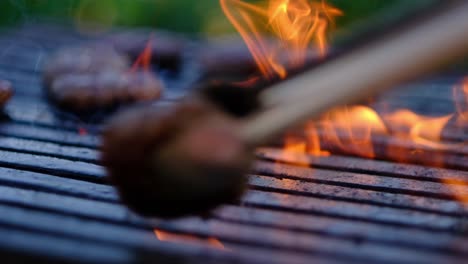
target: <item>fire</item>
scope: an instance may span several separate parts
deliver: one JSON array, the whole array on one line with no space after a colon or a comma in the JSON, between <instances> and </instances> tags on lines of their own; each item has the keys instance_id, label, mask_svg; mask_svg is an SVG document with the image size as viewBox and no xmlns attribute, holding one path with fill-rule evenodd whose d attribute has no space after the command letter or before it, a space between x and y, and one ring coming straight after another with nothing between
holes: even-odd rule
<instances>
[{"instance_id":1,"label":"fire","mask_svg":"<svg viewBox=\"0 0 468 264\"><path fill-rule=\"evenodd\" d=\"M457 118L457 124L460 125L464 124L464 123L468 122L468 77L466 77L461 83L460 85L455 86L453 92L453 96L455 99L455 103L458 117Z\"/></svg>"},{"instance_id":2,"label":"fire","mask_svg":"<svg viewBox=\"0 0 468 264\"><path fill-rule=\"evenodd\" d=\"M308 167L308 161L306 156L301 154L307 153L306 152L307 148L307 143L308 143L305 139L296 136L291 133L285 136L284 145L284 150L286 150L282 153L282 157L284 160L293 161L296 165L304 167Z\"/></svg>"},{"instance_id":3,"label":"fire","mask_svg":"<svg viewBox=\"0 0 468 264\"><path fill-rule=\"evenodd\" d=\"M305 64L309 47L312 43L320 55L325 56L327 52L327 34L334 25L335 17L343 15L342 11L322 1L321 2L305 0L270 0L256 5L239 0L220 0L221 6L226 16L243 38L263 76L268 79L275 77L285 78L287 74L287 69L299 67ZM275 41L264 37L265 32L275 35Z\"/></svg>"},{"instance_id":4,"label":"fire","mask_svg":"<svg viewBox=\"0 0 468 264\"><path fill-rule=\"evenodd\" d=\"M237 87L246 88L253 87L260 79L260 77L256 76L254 76L247 79L247 80L235 82L231 82L231 84Z\"/></svg>"},{"instance_id":5,"label":"fire","mask_svg":"<svg viewBox=\"0 0 468 264\"><path fill-rule=\"evenodd\" d=\"M151 66L152 51L153 39L153 34L151 34L145 46L145 47L141 53L135 61L130 71L132 72L136 72L137 70L141 68L145 71L149 71Z\"/></svg>"},{"instance_id":6,"label":"fire","mask_svg":"<svg viewBox=\"0 0 468 264\"><path fill-rule=\"evenodd\" d=\"M400 109L387 113L380 112L367 106L356 106L342 107L330 110L317 120L307 122L305 126L286 133L283 139L284 147L281 159L302 166L309 167L309 159L306 154L316 156L327 156L332 154L349 154L369 158L380 158L393 160L399 162L411 162L415 161L434 166L445 166L445 153L466 146L465 142L455 143L444 140L444 130L448 127L466 131L468 120L468 76L462 82L454 87L453 95L456 111L451 114L440 116L427 116L416 113L408 109ZM227 18L243 38L253 57L264 79L286 78L289 70L304 66L312 46L319 55L325 56L328 51L327 37L334 24L336 18L343 15L342 11L322 1L300 0L267 0L254 4L239 0L220 0L221 6ZM462 189L467 187L454 180L449 179L444 182L454 190L454 194L460 201L468 204L468 199ZM255 83L257 79L250 79L239 84L243 87L248 87ZM431 156L427 164L424 157ZM267 39L267 34L274 36Z\"/></svg>"},{"instance_id":7,"label":"fire","mask_svg":"<svg viewBox=\"0 0 468 264\"><path fill-rule=\"evenodd\" d=\"M317 156L330 156L332 152L350 154L368 158L376 158L374 137L392 137L413 143L413 147L417 147L442 150L453 147L453 144L443 142L441 135L450 120L454 118L454 114L438 117L431 117L419 115L407 109L403 109L387 114L381 114L367 106L358 105L351 107L336 108L326 113L317 121L310 121L303 128L304 134L300 137L292 133L287 133L284 138L284 147L288 160L291 160L293 154L301 164L301 154L307 154ZM395 149L388 148L386 153L392 157L404 157L403 153L395 153ZM396 160L404 163L405 158Z\"/></svg>"},{"instance_id":8,"label":"fire","mask_svg":"<svg viewBox=\"0 0 468 264\"><path fill-rule=\"evenodd\" d=\"M442 136L444 130L449 124L466 129L468 108L468 77L462 83L454 87L454 100L456 107L456 113L440 116L427 116L421 115L407 109L400 109L390 113L380 113L368 106L362 106L342 107L330 110L317 120L308 122L302 129L303 133L299 132L289 132L284 137L284 160L294 160L303 166L309 166L305 154L317 156L326 156L332 153L342 153L355 155L368 158L375 158L380 155L401 162L407 162L412 155L428 150L438 150L440 155L432 157L432 165L443 166L443 152L449 149L454 149L465 144L464 142L459 144L445 142ZM378 138L393 138L410 145L407 149L392 145L382 146L382 140L377 144ZM376 148L380 148L379 153L376 153Z\"/></svg>"},{"instance_id":9,"label":"fire","mask_svg":"<svg viewBox=\"0 0 468 264\"><path fill-rule=\"evenodd\" d=\"M387 128L380 116L371 108L364 106L353 106L333 109L325 114L322 118L317 121L311 121L306 124L304 128L304 133L301 137L293 133L287 133L284 138L285 159L290 160L295 160L300 164L307 165L307 161L302 154L308 154L316 156L329 156L331 151L338 149L343 152L370 158L375 158L374 147L372 141L372 136L377 135L383 135L388 133Z\"/></svg>"},{"instance_id":10,"label":"fire","mask_svg":"<svg viewBox=\"0 0 468 264\"><path fill-rule=\"evenodd\" d=\"M308 154L318 156L329 156L330 152L322 149L320 143L320 136L318 132L317 127L313 122L310 122L305 125L305 132L306 130L305 138L307 146L306 151Z\"/></svg>"},{"instance_id":11,"label":"fire","mask_svg":"<svg viewBox=\"0 0 468 264\"><path fill-rule=\"evenodd\" d=\"M439 117L430 117L419 115L409 110L403 109L404 110L399 110L384 117L387 122L394 133L393 135L409 138L416 143L436 148L438 147L437 142L441 141L441 135L444 128L453 116L453 114Z\"/></svg>"},{"instance_id":12,"label":"fire","mask_svg":"<svg viewBox=\"0 0 468 264\"><path fill-rule=\"evenodd\" d=\"M442 142L442 133L445 127L454 120L461 126L468 120L468 77L462 84L456 86L454 90L457 112L449 115L434 117L420 115L407 109L400 109L390 113L379 113L370 107L364 106L341 107L330 111L322 116L318 121L308 122L300 133L287 133L284 138L285 158L289 160L296 160L299 165L307 166L307 160L300 157L302 153L319 156L326 156L333 152L351 154L373 159L377 156L375 138L390 137L396 137L406 142L411 142L415 147L414 152L420 149L447 149L447 143ZM327 36L334 25L336 17L344 15L341 10L328 4L324 1L302 0L268 0L252 3L240 0L220 0L221 6L227 18L243 38L264 78L270 79L275 77L286 78L288 70L298 67L303 66L306 61L311 45L322 56L326 55L328 48ZM400 153L400 147L395 149L379 146L379 153L385 152L386 157L393 157L399 161L406 161L406 157L413 154ZM258 80L258 76L238 84L242 87L249 87ZM268 38L266 32L273 37Z\"/></svg>"},{"instance_id":13,"label":"fire","mask_svg":"<svg viewBox=\"0 0 468 264\"><path fill-rule=\"evenodd\" d=\"M322 128L323 140L328 144L332 144L343 151L370 158L374 158L375 156L372 141L372 135L379 134L385 134L387 130L385 125L377 113L371 108L364 106L354 106L335 109L330 111L325 114L323 119L319 123Z\"/></svg>"},{"instance_id":14,"label":"fire","mask_svg":"<svg viewBox=\"0 0 468 264\"><path fill-rule=\"evenodd\" d=\"M463 183L458 180L454 179L447 178L443 179L443 181L451 190L454 196L457 200L461 202L462 205L467 206L468 204L468 197L466 194L466 190L467 188L466 183Z\"/></svg>"},{"instance_id":15,"label":"fire","mask_svg":"<svg viewBox=\"0 0 468 264\"><path fill-rule=\"evenodd\" d=\"M189 235L177 234L167 232L160 230L156 229L155 228L154 233L158 240L163 241L164 241L193 244L205 244L211 247L222 250L227 250L222 242L215 238L211 237L205 238L205 239Z\"/></svg>"},{"instance_id":16,"label":"fire","mask_svg":"<svg viewBox=\"0 0 468 264\"><path fill-rule=\"evenodd\" d=\"M300 166L310 167L310 161L306 154L316 156L325 156L333 154L349 154L369 158L381 158L388 159L398 162L412 162L416 159L426 165L443 167L446 163L446 153L458 149L466 148L466 142L448 142L443 139L443 132L446 127L451 126L466 131L468 122L468 78L465 78L462 83L457 85L453 88L454 100L456 107L456 113L440 116L427 116L421 115L407 109L400 109L390 113L379 113L370 107L364 106L343 107L330 110L317 120L308 122L301 130L287 133L284 137L284 147L280 159L284 161L293 162ZM468 206L468 197L466 193L467 183L458 179L442 178L443 183L452 190L454 196L463 206ZM284 188L290 187L286 182ZM424 159L430 155L429 161Z\"/></svg>"}]
</instances>

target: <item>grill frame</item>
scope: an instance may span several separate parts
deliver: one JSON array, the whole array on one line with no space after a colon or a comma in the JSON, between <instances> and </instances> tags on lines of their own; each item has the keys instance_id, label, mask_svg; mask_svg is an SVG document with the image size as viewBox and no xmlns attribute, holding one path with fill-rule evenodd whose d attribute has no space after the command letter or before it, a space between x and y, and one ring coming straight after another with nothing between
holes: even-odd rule
<instances>
[{"instance_id":1,"label":"grill frame","mask_svg":"<svg viewBox=\"0 0 468 264\"><path fill-rule=\"evenodd\" d=\"M61 46L80 43L88 40L68 27L51 24L35 24L12 30L0 32L0 48L16 47L0 55L0 77L13 81L17 93L6 109L10 119L0 123L0 235L0 253L13 261L32 262L38 258L49 262L66 263L140 262L211 263L307 263L314 261L326 263L361 262L401 263L412 262L439 263L443 262L462 263L468 255L468 211L441 182L445 178L456 178L468 186L467 158L463 149L458 163L450 166L464 170L435 168L338 155L330 157L308 157L313 169L296 166L287 160L278 161L274 151L264 149L257 152L258 161L250 177L250 190L239 204L226 205L217 210L207 219L193 217L173 221L140 218L119 203L115 190L106 182L103 169L98 163L99 126L86 124L88 135L80 135L76 132L83 124L62 116L44 101L41 88L40 65L46 55ZM397 102L406 102L415 97L443 101L446 97L419 94L417 87L426 87L427 83L446 88L461 77L455 74L413 85L414 94L391 92ZM176 234L187 234L199 238L199 243L174 243L158 241L151 231L155 228ZM211 236L221 240L229 250L225 251L208 247L204 241ZM164 99L169 103L180 95L181 91L177 89ZM39 47L32 50L24 47Z\"/></svg>"}]
</instances>

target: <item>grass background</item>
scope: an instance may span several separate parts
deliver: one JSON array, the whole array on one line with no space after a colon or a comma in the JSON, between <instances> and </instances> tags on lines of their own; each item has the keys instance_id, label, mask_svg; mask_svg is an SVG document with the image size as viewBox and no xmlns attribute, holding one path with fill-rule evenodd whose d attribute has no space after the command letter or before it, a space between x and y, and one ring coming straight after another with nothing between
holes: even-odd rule
<instances>
[{"instance_id":1,"label":"grass background","mask_svg":"<svg viewBox=\"0 0 468 264\"><path fill-rule=\"evenodd\" d=\"M106 28L114 25L135 26L146 26L165 29L192 34L201 34L206 35L219 34L233 31L232 27L222 13L218 0L198 0L194 1L188 0L0 0L0 26L10 26L19 25L26 22L34 22L40 17L47 17L67 20L79 25L84 22L90 22L102 24ZM409 6L426 2L434 2L430 0L329 0L328 2L345 11L345 16L338 19L338 27L342 27L354 22L363 20L375 14L390 10L394 13Z\"/></svg>"}]
</instances>

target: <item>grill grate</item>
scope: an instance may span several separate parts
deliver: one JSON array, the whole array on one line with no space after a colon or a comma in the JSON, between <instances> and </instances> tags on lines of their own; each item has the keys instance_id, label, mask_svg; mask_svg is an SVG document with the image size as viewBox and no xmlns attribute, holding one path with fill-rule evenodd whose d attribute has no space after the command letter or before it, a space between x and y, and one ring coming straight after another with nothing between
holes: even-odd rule
<instances>
[{"instance_id":1,"label":"grill grate","mask_svg":"<svg viewBox=\"0 0 468 264\"><path fill-rule=\"evenodd\" d=\"M42 98L39 66L44 55L60 46L87 40L65 27L47 24L40 24L0 33L0 77L13 81L17 93L6 109L11 118L0 123L0 252L7 260L37 263L37 259L49 262L122 263L134 262L221 263L308 263L314 261L328 263L371 262L394 263L463 263L468 255L468 209L455 198L468 197L468 189L461 185L455 191L442 183L447 179L455 179L461 183L468 183L467 150L462 148L445 153L453 158L448 164L452 169L435 168L339 155L328 157L308 157L309 168L294 165L291 160L283 159L277 149L258 149L258 160L250 178L250 190L240 204L225 205L207 219L194 217L171 221L144 219L135 215L119 203L115 190L105 182L103 169L98 165L99 126L86 125L88 134L80 135L77 130L84 125L59 116ZM419 111L453 111L448 100L451 85L461 77L455 74L411 86L408 93L401 91L387 93L386 100L396 105L411 102ZM171 243L159 241L152 232L154 228L173 234L191 236L191 243ZM222 242L227 250L220 250L206 245L207 238L215 238ZM449 139L466 139L466 134L455 131L443 136ZM180 92L169 93L168 98L175 98ZM417 164L421 156L410 161Z\"/></svg>"}]
</instances>

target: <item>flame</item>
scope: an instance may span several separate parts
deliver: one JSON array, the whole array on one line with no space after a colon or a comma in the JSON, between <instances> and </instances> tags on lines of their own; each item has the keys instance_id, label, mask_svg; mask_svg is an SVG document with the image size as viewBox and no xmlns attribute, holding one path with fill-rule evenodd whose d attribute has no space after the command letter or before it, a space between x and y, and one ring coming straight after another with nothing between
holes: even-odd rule
<instances>
[{"instance_id":1,"label":"flame","mask_svg":"<svg viewBox=\"0 0 468 264\"><path fill-rule=\"evenodd\" d=\"M380 113L368 106L360 106L344 107L333 109L324 114L319 120L308 122L304 128L305 136L292 139L290 134L285 134L284 147L285 152L294 152L297 157L299 152L320 156L336 152L351 154L368 158L375 158L376 154L374 149L376 144L373 140L373 136L384 136L396 138L412 144L410 148L403 149L399 146L395 147L389 144L384 154L386 158L390 158L400 162L407 162L409 156L431 149L441 151L440 157L433 157L433 165L443 166L443 151L456 148L461 146L465 146L465 142L460 143L446 142L442 136L445 128L450 125L463 131L467 128L468 120L468 76L453 87L453 100L456 109L455 113L439 116L427 116L416 113L408 109L399 109L389 113ZM296 147L291 147L291 141L296 143ZM297 147L297 142L307 147Z\"/></svg>"},{"instance_id":2,"label":"flame","mask_svg":"<svg viewBox=\"0 0 468 264\"><path fill-rule=\"evenodd\" d=\"M375 134L383 134L387 132L386 126L385 125L377 113L371 108L364 106L355 106L351 107L347 107L334 109L325 114L324 118L319 122L322 127L324 141L337 147L346 152L369 158L374 158L375 155L371 138Z\"/></svg>"},{"instance_id":3,"label":"flame","mask_svg":"<svg viewBox=\"0 0 468 264\"><path fill-rule=\"evenodd\" d=\"M220 0L221 6L226 16L243 38L253 57L261 73L265 78L270 79L277 76L284 79L287 75L287 69L304 66L311 43L313 43L317 51L321 56L325 56L327 52L327 34L334 25L335 17L343 15L342 11L328 4L324 1L294 0L271 0L257 4L252 4L239 0ZM264 37L264 31L276 37L274 42Z\"/></svg>"},{"instance_id":4,"label":"flame","mask_svg":"<svg viewBox=\"0 0 468 264\"><path fill-rule=\"evenodd\" d=\"M245 88L249 88L254 86L259 82L260 78L257 76L253 76L249 78L248 79L243 81L231 82L231 84L237 87Z\"/></svg>"},{"instance_id":5,"label":"flame","mask_svg":"<svg viewBox=\"0 0 468 264\"><path fill-rule=\"evenodd\" d=\"M305 124L303 137L299 137L292 133L287 133L284 138L284 158L288 160L296 160L299 164L308 165L307 161L301 154L308 154L316 156L329 156L332 150L340 149L343 152L365 157L371 158L375 157L372 140L373 135L387 134L387 128L377 112L370 108L365 106L353 106L333 109L325 114L322 118L317 121L311 121Z\"/></svg>"},{"instance_id":6,"label":"flame","mask_svg":"<svg viewBox=\"0 0 468 264\"><path fill-rule=\"evenodd\" d=\"M294 164L299 165L297 166L308 167L309 166L307 156L303 155L302 154L306 153L307 147L307 142L305 139L298 137L291 133L290 133L285 136L284 143L284 151L282 154L282 159L290 161L294 161Z\"/></svg>"},{"instance_id":7,"label":"flame","mask_svg":"<svg viewBox=\"0 0 468 264\"><path fill-rule=\"evenodd\" d=\"M401 109L388 113L380 113L370 107L364 106L344 107L333 109L317 120L308 122L300 131L286 133L284 137L284 149L282 158L297 165L310 167L307 154L317 156L327 156L333 153L348 154L371 158L383 158L401 162L410 162L427 157L427 150L431 156L429 165L444 166L444 151L456 148L464 144L450 143L445 142L443 136L444 129L449 126L460 128L465 131L468 119L468 77L453 88L456 113L440 116L427 116L418 114L408 109ZM320 56L325 56L329 50L327 36L333 27L336 17L344 15L342 11L322 1L298 0L267 0L254 4L239 0L220 0L221 6L227 18L243 38L255 61L260 72L265 79L287 78L288 70L304 66L312 45ZM460 191L456 188L466 188L458 183L447 180L446 184L454 187L455 197ZM251 79L241 83L240 87L250 87L256 82ZM458 200L468 203L468 196L460 196ZM269 33L274 38L266 38Z\"/></svg>"},{"instance_id":8,"label":"flame","mask_svg":"<svg viewBox=\"0 0 468 264\"><path fill-rule=\"evenodd\" d=\"M205 238L201 238L194 236L189 235L181 234L170 233L162 230L154 229L154 233L158 240L163 241L194 244L201 244L199 243L205 244L211 247L222 250L227 250L223 243L219 240L215 238L211 237Z\"/></svg>"},{"instance_id":9,"label":"flame","mask_svg":"<svg viewBox=\"0 0 468 264\"><path fill-rule=\"evenodd\" d=\"M373 159L378 156L375 151L377 146L375 138L382 137L401 139L402 142L411 143L411 147L405 148L391 144L381 147L379 154L399 162L407 162L411 156L418 155L429 149L440 151L440 155L432 156L432 165L443 166L444 159L443 154L445 150L456 148L466 143L457 144L444 142L442 136L444 129L455 120L455 125L466 129L468 112L468 78L465 78L462 83L454 86L453 90L456 113L440 116L426 116L418 114L408 109L399 109L390 113L380 113L368 106L357 106L336 108L329 111L316 121L310 121L302 128L304 132L302 136L298 136L298 133L287 133L284 138L284 159L289 160L296 160L301 166L309 166L307 160L303 154L308 154L318 156L326 156L332 153L345 153Z\"/></svg>"},{"instance_id":10,"label":"flame","mask_svg":"<svg viewBox=\"0 0 468 264\"><path fill-rule=\"evenodd\" d=\"M215 248L223 250L227 250L223 243L219 240L215 238L211 237L210 236L207 240L208 244Z\"/></svg>"},{"instance_id":11,"label":"flame","mask_svg":"<svg viewBox=\"0 0 468 264\"><path fill-rule=\"evenodd\" d=\"M387 115L384 118L389 125L393 132L393 135L410 139L415 143L435 148L441 147L437 142L441 141L441 135L444 128L453 116L453 114L437 117L431 117L420 115L406 109L402 109Z\"/></svg>"},{"instance_id":12,"label":"flame","mask_svg":"<svg viewBox=\"0 0 468 264\"><path fill-rule=\"evenodd\" d=\"M467 121L468 123L468 77L466 77L461 83L460 85L456 85L453 90L453 97L455 98L455 102L457 118L457 124L459 125L466 124Z\"/></svg>"},{"instance_id":13,"label":"flame","mask_svg":"<svg viewBox=\"0 0 468 264\"><path fill-rule=\"evenodd\" d=\"M392 113L379 115L374 109L366 106L354 106L334 109L326 113L317 121L309 121L304 128L304 136L297 136L297 134L287 133L284 138L284 151L290 154L284 154L286 159L290 161L293 155L299 163L305 163L299 154L308 154L318 156L329 156L333 152L338 152L350 154L368 158L376 158L374 137L379 136L388 136L403 139L413 143L417 146L442 150L454 145L442 142L441 133L448 123L454 116L453 114L439 117L430 117L419 115L409 110L405 109L398 110ZM403 153L395 153L396 149L389 148L387 151L390 156L403 158L396 160L401 162L406 161L403 157Z\"/></svg>"},{"instance_id":14,"label":"flame","mask_svg":"<svg viewBox=\"0 0 468 264\"><path fill-rule=\"evenodd\" d=\"M454 197L464 205L465 207L468 206L468 195L466 195L466 193L467 187L466 182L460 182L460 180L448 178L442 178L443 183L450 187Z\"/></svg>"},{"instance_id":15,"label":"flame","mask_svg":"<svg viewBox=\"0 0 468 264\"><path fill-rule=\"evenodd\" d=\"M145 71L150 71L152 54L153 36L153 34L150 34L149 38L145 46L145 47L141 53L137 58L131 68L130 72L134 72L139 71L137 70L141 68Z\"/></svg>"},{"instance_id":16,"label":"flame","mask_svg":"<svg viewBox=\"0 0 468 264\"><path fill-rule=\"evenodd\" d=\"M320 143L320 136L318 132L317 127L313 122L310 122L305 125L305 132L306 130L305 138L307 147L306 152L307 153L311 155L320 156L329 156L330 152L322 149Z\"/></svg>"},{"instance_id":17,"label":"flame","mask_svg":"<svg viewBox=\"0 0 468 264\"><path fill-rule=\"evenodd\" d=\"M426 165L444 167L446 160L446 152L461 148L466 148L466 142L446 142L442 136L445 128L450 125L465 131L468 126L468 77L459 84L454 86L453 92L456 109L454 113L441 116L427 116L418 114L408 109L399 109L390 113L380 113L367 106L361 106L343 107L330 110L317 120L308 122L302 129L303 133L296 131L287 133L284 137L284 147L280 159L289 162L293 162L300 166L311 167L307 154L317 156L325 156L333 154L350 154L370 158L382 158L400 162L412 162L416 160ZM467 183L461 179L441 177L442 182L450 189L454 197L464 206L468 206ZM292 183L284 182L284 188L289 188ZM430 155L430 159L426 158Z\"/></svg>"}]
</instances>

